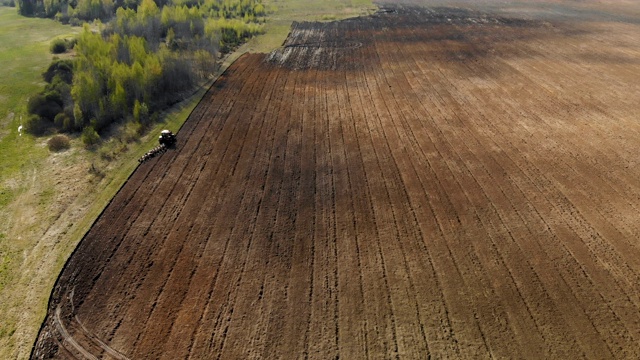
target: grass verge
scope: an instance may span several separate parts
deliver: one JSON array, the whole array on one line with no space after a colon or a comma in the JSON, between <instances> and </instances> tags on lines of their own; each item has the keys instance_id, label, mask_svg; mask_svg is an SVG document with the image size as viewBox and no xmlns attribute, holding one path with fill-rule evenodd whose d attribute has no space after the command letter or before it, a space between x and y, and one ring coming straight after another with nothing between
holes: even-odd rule
<instances>
[{"instance_id":1,"label":"grass verge","mask_svg":"<svg viewBox=\"0 0 640 360\"><path fill-rule=\"evenodd\" d=\"M47 209L55 200L54 188L48 185L48 181L38 176L50 156L41 139L17 133L23 116L26 120L25 108L29 96L41 90L43 81L41 75L51 61L52 56L49 52L50 41L55 37L74 34L77 30L50 20L25 18L18 15L16 8L0 7L0 85L0 359L18 358L18 349L26 340L22 335L20 321L22 314L31 311L32 301L23 297L21 293L24 274L29 274L26 268L33 251L39 241L39 234L46 223L54 220L47 215ZM35 320L26 325L37 325Z\"/></svg>"}]
</instances>

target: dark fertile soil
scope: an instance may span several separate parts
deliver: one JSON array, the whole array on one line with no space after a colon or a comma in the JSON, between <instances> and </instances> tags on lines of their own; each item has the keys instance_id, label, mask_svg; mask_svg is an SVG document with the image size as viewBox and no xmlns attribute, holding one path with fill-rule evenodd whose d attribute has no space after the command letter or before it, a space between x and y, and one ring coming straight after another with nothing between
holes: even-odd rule
<instances>
[{"instance_id":1,"label":"dark fertile soil","mask_svg":"<svg viewBox=\"0 0 640 360\"><path fill-rule=\"evenodd\" d=\"M270 54L243 55L218 79L178 133L177 148L141 164L90 230L67 263L53 291L46 318L32 353L33 358L193 359L532 358L640 358L640 33L640 16L635 3L495 2L457 2L452 5L414 1L413 5L383 5L376 15L330 23L296 23L282 48Z\"/></svg>"}]
</instances>

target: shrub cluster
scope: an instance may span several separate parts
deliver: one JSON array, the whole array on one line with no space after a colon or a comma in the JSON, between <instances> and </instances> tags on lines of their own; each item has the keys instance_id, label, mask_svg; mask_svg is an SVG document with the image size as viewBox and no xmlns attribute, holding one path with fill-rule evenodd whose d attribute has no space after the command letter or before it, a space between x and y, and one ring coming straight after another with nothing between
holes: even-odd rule
<instances>
[{"instance_id":1,"label":"shrub cluster","mask_svg":"<svg viewBox=\"0 0 640 360\"><path fill-rule=\"evenodd\" d=\"M50 47L50 52L54 54L60 54L66 52L66 51L71 49L75 46L76 40L74 39L68 39L56 38L51 42Z\"/></svg>"},{"instance_id":2,"label":"shrub cluster","mask_svg":"<svg viewBox=\"0 0 640 360\"><path fill-rule=\"evenodd\" d=\"M67 51L66 42L62 39L55 39L51 42L50 47L50 52L54 54L58 54L63 53Z\"/></svg>"},{"instance_id":3,"label":"shrub cluster","mask_svg":"<svg viewBox=\"0 0 640 360\"><path fill-rule=\"evenodd\" d=\"M53 152L57 152L71 148L70 147L70 141L68 137L66 135L58 134L59 135L55 135L48 140L47 145L49 150Z\"/></svg>"},{"instance_id":4,"label":"shrub cluster","mask_svg":"<svg viewBox=\"0 0 640 360\"><path fill-rule=\"evenodd\" d=\"M99 135L92 126L89 126L84 128L83 133L82 131L81 139L83 143L86 147L90 147L96 145L100 142L100 137Z\"/></svg>"},{"instance_id":5,"label":"shrub cluster","mask_svg":"<svg viewBox=\"0 0 640 360\"><path fill-rule=\"evenodd\" d=\"M72 60L68 60L54 59L47 70L43 74L43 78L47 83L43 91L30 98L27 104L27 109L30 115L25 124L25 130L33 134L40 135L47 131L50 128L54 127L64 131L70 131L77 130L77 127L73 120L73 101L71 93L73 78L73 64Z\"/></svg>"}]
</instances>

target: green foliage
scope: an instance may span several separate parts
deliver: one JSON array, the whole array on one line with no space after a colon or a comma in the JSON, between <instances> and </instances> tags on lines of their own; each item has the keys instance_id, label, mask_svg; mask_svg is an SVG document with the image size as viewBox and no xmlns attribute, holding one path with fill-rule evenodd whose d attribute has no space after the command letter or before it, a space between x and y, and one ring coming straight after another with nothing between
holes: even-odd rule
<instances>
[{"instance_id":1,"label":"green foliage","mask_svg":"<svg viewBox=\"0 0 640 360\"><path fill-rule=\"evenodd\" d=\"M81 139L85 147L91 147L98 144L100 141L100 136L92 126L88 126L84 128L84 129L81 136Z\"/></svg>"},{"instance_id":2,"label":"green foliage","mask_svg":"<svg viewBox=\"0 0 640 360\"><path fill-rule=\"evenodd\" d=\"M247 23L238 19L232 19L221 18L217 19L209 19L206 25L205 32L209 38L215 38L220 37L220 43L223 52L229 51L232 48L237 46L247 39L262 32L262 29L260 25L255 23Z\"/></svg>"},{"instance_id":3,"label":"green foliage","mask_svg":"<svg viewBox=\"0 0 640 360\"><path fill-rule=\"evenodd\" d=\"M38 8L36 5L36 1L32 0L17 0L17 5L19 14L26 16L30 16L38 14Z\"/></svg>"},{"instance_id":4,"label":"green foliage","mask_svg":"<svg viewBox=\"0 0 640 360\"><path fill-rule=\"evenodd\" d=\"M178 101L200 81L209 76L217 69L218 50L229 51L250 37L261 32L262 25L257 22L265 11L260 0L206 0L197 2L140 0L132 2L114 2L103 0L78 0L74 3L63 3L59 0L44 0L43 7L47 9L66 4L70 18L102 18L110 8L116 17L97 32L86 24L74 42L55 40L55 51L62 51L75 44L75 60L54 59L43 76L47 84L42 92L31 99L28 108L29 112L39 117L39 124L48 124L62 131L82 130L90 125L98 133L112 124L132 119L146 127L154 119L157 112Z\"/></svg>"},{"instance_id":5,"label":"green foliage","mask_svg":"<svg viewBox=\"0 0 640 360\"><path fill-rule=\"evenodd\" d=\"M30 117L24 131L37 135L43 134L48 127L54 126L63 131L70 131L76 128L73 119L73 102L71 94L71 84L73 80L73 66L71 60L66 60L54 59L47 70L42 75L47 83L43 91L31 97L27 103L27 111L36 117Z\"/></svg>"},{"instance_id":6,"label":"green foliage","mask_svg":"<svg viewBox=\"0 0 640 360\"><path fill-rule=\"evenodd\" d=\"M123 127L121 137L121 141L125 143L131 143L139 139L139 137L144 133L145 127L139 122L135 121L128 123Z\"/></svg>"},{"instance_id":7,"label":"green foliage","mask_svg":"<svg viewBox=\"0 0 640 360\"><path fill-rule=\"evenodd\" d=\"M36 115L44 119L51 121L53 121L55 117L58 113L62 111L62 99L59 93L55 91L49 91L47 92L38 94L29 99L27 106L29 113Z\"/></svg>"},{"instance_id":8,"label":"green foliage","mask_svg":"<svg viewBox=\"0 0 640 360\"><path fill-rule=\"evenodd\" d=\"M72 84L73 74L73 62L68 59L55 59L51 63L47 69L43 74L43 77L46 82L51 83L56 75L63 81L68 84Z\"/></svg>"},{"instance_id":9,"label":"green foliage","mask_svg":"<svg viewBox=\"0 0 640 360\"><path fill-rule=\"evenodd\" d=\"M144 124L147 123L149 116L149 111L147 105L143 103L142 104L137 100L135 100L133 110L133 117L135 122L140 124Z\"/></svg>"},{"instance_id":10,"label":"green foliage","mask_svg":"<svg viewBox=\"0 0 640 360\"><path fill-rule=\"evenodd\" d=\"M115 34L106 39L85 29L79 40L77 47L76 71L71 92L72 97L75 103L79 108L82 119L96 118L95 128L99 131L111 123L125 118L136 102L154 102L163 97L162 91L172 92L173 88L165 88L164 83L180 83L180 79L164 79L166 68L171 65L165 60L164 52L155 53L150 50L145 39L137 36L122 36ZM155 104L159 107L167 104ZM188 70L190 66L183 66ZM194 85L190 81L189 86Z\"/></svg>"},{"instance_id":11,"label":"green foliage","mask_svg":"<svg viewBox=\"0 0 640 360\"><path fill-rule=\"evenodd\" d=\"M47 146L50 151L54 152L58 152L64 150L69 149L71 145L70 142L69 138L65 135L59 134L60 135L55 135L48 140L47 142Z\"/></svg>"},{"instance_id":12,"label":"green foliage","mask_svg":"<svg viewBox=\"0 0 640 360\"><path fill-rule=\"evenodd\" d=\"M166 35L169 28L173 27L175 32L181 34L188 32L193 33L202 32L204 28L204 20L209 18L232 19L242 19L244 23L260 22L260 18L266 16L266 9L261 0L116 0L18 0L19 12L23 15L31 15L54 18L64 23L79 24L78 20L90 21L95 19L108 20L115 16L118 28L131 35L144 36L156 34L162 21L162 35Z\"/></svg>"},{"instance_id":13,"label":"green foliage","mask_svg":"<svg viewBox=\"0 0 640 360\"><path fill-rule=\"evenodd\" d=\"M29 133L36 135L42 135L50 128L51 122L37 115L33 114L28 117L24 125L24 130Z\"/></svg>"},{"instance_id":14,"label":"green foliage","mask_svg":"<svg viewBox=\"0 0 640 360\"><path fill-rule=\"evenodd\" d=\"M55 38L50 44L50 52L54 54L60 54L66 52L66 51L72 49L75 45L76 41L75 39L71 39Z\"/></svg>"},{"instance_id":15,"label":"green foliage","mask_svg":"<svg viewBox=\"0 0 640 360\"><path fill-rule=\"evenodd\" d=\"M62 39L55 39L51 42L50 47L50 52L54 54L58 54L63 53L67 51L66 42Z\"/></svg>"},{"instance_id":16,"label":"green foliage","mask_svg":"<svg viewBox=\"0 0 640 360\"><path fill-rule=\"evenodd\" d=\"M109 8L108 3L104 4L108 6L103 6L102 0L77 0L77 5L71 9L70 14L72 17L76 17L83 20L106 19L110 17L112 9Z\"/></svg>"}]
</instances>

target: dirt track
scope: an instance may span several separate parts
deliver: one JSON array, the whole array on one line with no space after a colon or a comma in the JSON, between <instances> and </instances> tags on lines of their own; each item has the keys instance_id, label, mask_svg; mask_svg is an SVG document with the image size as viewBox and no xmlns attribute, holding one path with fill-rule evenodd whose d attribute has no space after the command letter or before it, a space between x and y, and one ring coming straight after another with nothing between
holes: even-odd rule
<instances>
[{"instance_id":1,"label":"dirt track","mask_svg":"<svg viewBox=\"0 0 640 360\"><path fill-rule=\"evenodd\" d=\"M140 165L83 240L60 276L32 357L150 359L359 358L640 358L640 58L640 21L631 12L599 14L593 6L573 17L554 7L467 10L389 6L375 16L324 24L296 23L284 47L276 53L243 56L217 81L180 131L177 148Z\"/></svg>"}]
</instances>

